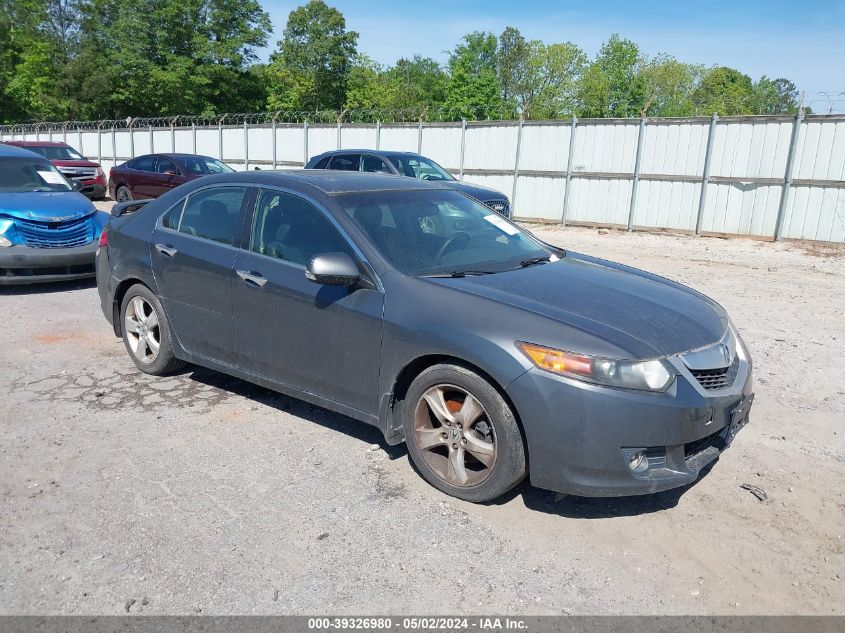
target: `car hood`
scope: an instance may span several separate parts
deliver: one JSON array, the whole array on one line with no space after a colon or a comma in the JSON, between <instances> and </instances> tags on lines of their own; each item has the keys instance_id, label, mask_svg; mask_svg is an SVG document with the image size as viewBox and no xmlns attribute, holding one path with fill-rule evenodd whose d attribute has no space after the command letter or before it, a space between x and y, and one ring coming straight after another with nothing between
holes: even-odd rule
<instances>
[{"instance_id":1,"label":"car hood","mask_svg":"<svg viewBox=\"0 0 845 633\"><path fill-rule=\"evenodd\" d=\"M437 278L432 281L543 316L582 333L576 339L602 341L589 349L569 349L575 352L600 355L612 349L616 357L643 359L675 354L711 344L721 338L728 325L727 313L716 302L689 288L643 271L584 255L568 254L559 261L496 274L452 279ZM520 339L540 344L565 348L572 337L554 327L533 329L529 325Z\"/></svg>"},{"instance_id":2,"label":"car hood","mask_svg":"<svg viewBox=\"0 0 845 633\"><path fill-rule=\"evenodd\" d=\"M442 184L448 187L462 192L480 201L485 202L491 200L507 199L506 195L494 189L476 184L472 184L461 181L443 181Z\"/></svg>"},{"instance_id":3,"label":"car hood","mask_svg":"<svg viewBox=\"0 0 845 633\"><path fill-rule=\"evenodd\" d=\"M87 216L94 212L95 208L89 199L76 192L39 192L0 194L0 215L20 219L56 222L75 219Z\"/></svg>"},{"instance_id":4,"label":"car hood","mask_svg":"<svg viewBox=\"0 0 845 633\"><path fill-rule=\"evenodd\" d=\"M98 163L87 160L51 160L50 163L57 167L91 167L95 168L100 166Z\"/></svg>"}]
</instances>

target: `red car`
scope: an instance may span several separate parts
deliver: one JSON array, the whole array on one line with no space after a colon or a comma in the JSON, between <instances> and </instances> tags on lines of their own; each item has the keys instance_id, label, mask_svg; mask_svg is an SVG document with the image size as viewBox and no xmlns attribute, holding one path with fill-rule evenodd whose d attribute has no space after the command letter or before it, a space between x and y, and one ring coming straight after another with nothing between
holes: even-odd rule
<instances>
[{"instance_id":1,"label":"red car","mask_svg":"<svg viewBox=\"0 0 845 633\"><path fill-rule=\"evenodd\" d=\"M69 180L77 181L80 185L79 192L91 199L101 199L105 197L106 191L106 179L100 164L88 160L72 147L63 142L35 141L4 141L5 144L21 147L45 157L53 165Z\"/></svg>"},{"instance_id":2,"label":"red car","mask_svg":"<svg viewBox=\"0 0 845 633\"><path fill-rule=\"evenodd\" d=\"M188 154L150 154L137 157L119 166L113 168L110 173L108 186L111 197L120 202L138 199L156 198L175 187L200 177L208 175L232 172L231 168L218 160L207 156Z\"/></svg>"}]
</instances>

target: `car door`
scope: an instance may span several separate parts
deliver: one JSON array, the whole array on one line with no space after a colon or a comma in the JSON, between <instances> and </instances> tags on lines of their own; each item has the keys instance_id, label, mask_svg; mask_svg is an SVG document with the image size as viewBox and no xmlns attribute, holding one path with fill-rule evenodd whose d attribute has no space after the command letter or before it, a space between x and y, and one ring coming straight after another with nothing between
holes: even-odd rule
<instances>
[{"instance_id":1,"label":"car door","mask_svg":"<svg viewBox=\"0 0 845 633\"><path fill-rule=\"evenodd\" d=\"M215 185L194 191L162 216L153 233L150 246L153 271L162 303L179 342L186 351L230 366L234 364L232 313L232 277L246 201L251 191L247 185Z\"/></svg>"},{"instance_id":2,"label":"car door","mask_svg":"<svg viewBox=\"0 0 845 633\"><path fill-rule=\"evenodd\" d=\"M131 172L128 176L128 185L133 195L136 199L151 198L156 196L153 194L154 188L154 174L156 166L156 158L153 154L136 158L131 164Z\"/></svg>"},{"instance_id":3,"label":"car door","mask_svg":"<svg viewBox=\"0 0 845 633\"><path fill-rule=\"evenodd\" d=\"M394 173L382 158L368 154L363 154L361 160L361 171L375 173L392 174Z\"/></svg>"},{"instance_id":4,"label":"car door","mask_svg":"<svg viewBox=\"0 0 845 633\"><path fill-rule=\"evenodd\" d=\"M334 170L353 171L359 171L360 154L351 153L349 154L337 154L331 157L331 159L328 164L328 169Z\"/></svg>"},{"instance_id":5,"label":"car door","mask_svg":"<svg viewBox=\"0 0 845 633\"><path fill-rule=\"evenodd\" d=\"M155 179L152 184L153 196L157 197L163 194L182 183L182 180L179 176L179 170L174 162L168 158L159 156L157 160Z\"/></svg>"},{"instance_id":6,"label":"car door","mask_svg":"<svg viewBox=\"0 0 845 633\"><path fill-rule=\"evenodd\" d=\"M305 198L281 190L265 188L258 192L252 223L235 263L234 298L234 332L238 366L247 371L368 413L377 412L379 367L382 329L383 295L374 276L365 272L366 278L356 287L318 285L305 278L305 266L313 255L331 252L345 252L357 260L362 271L368 271L361 256L326 213Z\"/></svg>"}]
</instances>

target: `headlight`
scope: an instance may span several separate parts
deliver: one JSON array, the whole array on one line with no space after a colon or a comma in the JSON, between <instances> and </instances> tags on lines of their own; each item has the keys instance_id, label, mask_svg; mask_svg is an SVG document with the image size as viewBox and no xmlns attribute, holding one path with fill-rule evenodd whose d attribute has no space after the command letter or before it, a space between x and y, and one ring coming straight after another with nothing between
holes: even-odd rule
<instances>
[{"instance_id":1,"label":"headlight","mask_svg":"<svg viewBox=\"0 0 845 633\"><path fill-rule=\"evenodd\" d=\"M586 356L524 342L516 342L517 346L537 367L550 372L590 382L614 387L663 392L674 382L675 374L673 368L664 360L635 361L598 358Z\"/></svg>"},{"instance_id":2,"label":"headlight","mask_svg":"<svg viewBox=\"0 0 845 633\"><path fill-rule=\"evenodd\" d=\"M12 245L11 241L7 238L4 236L0 235L0 247L8 247Z\"/></svg>"}]
</instances>

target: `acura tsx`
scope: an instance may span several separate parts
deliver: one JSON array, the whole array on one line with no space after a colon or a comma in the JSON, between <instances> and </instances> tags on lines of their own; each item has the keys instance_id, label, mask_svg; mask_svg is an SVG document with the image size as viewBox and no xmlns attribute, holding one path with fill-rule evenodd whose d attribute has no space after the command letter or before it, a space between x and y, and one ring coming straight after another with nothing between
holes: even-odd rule
<instances>
[{"instance_id":1,"label":"acura tsx","mask_svg":"<svg viewBox=\"0 0 845 633\"><path fill-rule=\"evenodd\" d=\"M156 375L172 372L189 362L224 372L379 427L388 444L406 443L411 460L428 483L451 495L477 503L497 498L527 476L535 487L586 496L647 494L693 483L702 469L717 458L747 421L753 396L750 352L723 308L700 293L656 275L547 244L469 196L444 186L390 175L306 170L294 172L243 172L212 176L180 186L154 201L117 204L100 241L96 269L103 311L140 371Z\"/></svg>"}]
</instances>

